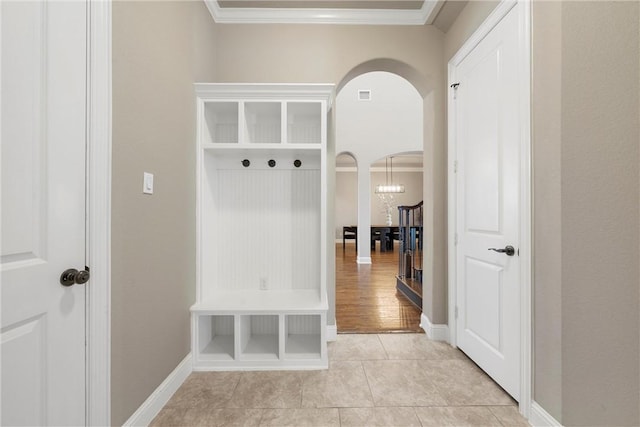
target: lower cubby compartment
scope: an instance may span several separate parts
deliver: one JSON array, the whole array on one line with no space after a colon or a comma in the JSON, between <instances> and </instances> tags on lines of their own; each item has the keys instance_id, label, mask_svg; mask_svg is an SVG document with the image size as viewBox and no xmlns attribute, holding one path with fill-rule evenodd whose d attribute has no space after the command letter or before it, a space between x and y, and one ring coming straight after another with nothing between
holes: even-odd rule
<instances>
[{"instance_id":1,"label":"lower cubby compartment","mask_svg":"<svg viewBox=\"0 0 640 427\"><path fill-rule=\"evenodd\" d=\"M321 332L322 324L322 315L286 315L285 328L285 358L290 359L320 359L322 356L322 336Z\"/></svg>"},{"instance_id":2,"label":"lower cubby compartment","mask_svg":"<svg viewBox=\"0 0 640 427\"><path fill-rule=\"evenodd\" d=\"M198 341L199 353L202 359L213 360L232 360L235 358L234 343L234 338L235 320L233 315L216 315L214 316L200 316L198 319Z\"/></svg>"},{"instance_id":3,"label":"lower cubby compartment","mask_svg":"<svg viewBox=\"0 0 640 427\"><path fill-rule=\"evenodd\" d=\"M301 369L326 369L328 365L326 337L326 314L318 311L304 312L238 312L202 310L198 307L192 310L192 328L193 370L198 371L235 370L278 370Z\"/></svg>"},{"instance_id":4,"label":"lower cubby compartment","mask_svg":"<svg viewBox=\"0 0 640 427\"><path fill-rule=\"evenodd\" d=\"M279 358L279 315L242 315L240 318L240 329L241 359L248 360L246 359L266 360Z\"/></svg>"}]
</instances>

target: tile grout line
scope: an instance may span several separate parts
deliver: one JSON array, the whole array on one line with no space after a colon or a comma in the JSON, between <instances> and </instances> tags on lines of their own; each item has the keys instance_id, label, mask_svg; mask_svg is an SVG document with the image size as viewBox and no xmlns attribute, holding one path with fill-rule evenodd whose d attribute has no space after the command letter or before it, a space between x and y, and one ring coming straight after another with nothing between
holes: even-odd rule
<instances>
[{"instance_id":1,"label":"tile grout line","mask_svg":"<svg viewBox=\"0 0 640 427\"><path fill-rule=\"evenodd\" d=\"M300 395L300 401L299 408L303 408L302 404L304 400L304 396L305 384L307 380L308 375L304 374L306 375L302 375L302 381Z\"/></svg>"},{"instance_id":2,"label":"tile grout line","mask_svg":"<svg viewBox=\"0 0 640 427\"><path fill-rule=\"evenodd\" d=\"M264 408L260 408L260 419L258 423L258 427L262 427L262 423L264 418L265 413L265 409ZM258 409L257 407L256 409Z\"/></svg>"},{"instance_id":3,"label":"tile grout line","mask_svg":"<svg viewBox=\"0 0 640 427\"><path fill-rule=\"evenodd\" d=\"M493 407L499 407L504 406L508 407L511 405L490 405L492 406L488 406L488 408L490 412L498 421L503 427L508 427L508 424L504 423L502 419L498 417L498 415L494 412Z\"/></svg>"},{"instance_id":4,"label":"tile grout line","mask_svg":"<svg viewBox=\"0 0 640 427\"><path fill-rule=\"evenodd\" d=\"M380 336L380 334L376 334L378 341L382 347L384 352L385 352L386 358L385 360L390 360L390 358L387 350Z\"/></svg>"},{"instance_id":5,"label":"tile grout line","mask_svg":"<svg viewBox=\"0 0 640 427\"><path fill-rule=\"evenodd\" d=\"M230 397L226 403L225 404L225 408L230 408L228 405L234 400L233 398L241 380L242 380L243 373L241 370L238 375L238 380L237 380L232 392L230 393Z\"/></svg>"},{"instance_id":6,"label":"tile grout line","mask_svg":"<svg viewBox=\"0 0 640 427\"><path fill-rule=\"evenodd\" d=\"M419 416L417 412L417 407L413 406L412 408L414 412L414 414L416 418L420 424L421 427L426 427L423 423Z\"/></svg>"},{"instance_id":7,"label":"tile grout line","mask_svg":"<svg viewBox=\"0 0 640 427\"><path fill-rule=\"evenodd\" d=\"M374 409L375 408L377 407L376 404L372 391L370 384L369 378L367 374L366 370L364 366L363 361L359 361L360 365L365 377L369 391L371 397L371 401Z\"/></svg>"},{"instance_id":8,"label":"tile grout line","mask_svg":"<svg viewBox=\"0 0 640 427\"><path fill-rule=\"evenodd\" d=\"M452 406L450 403L440 390L440 387L433 381L429 377L425 378L434 388L439 397L447 404L445 406L449 407ZM423 361L418 361L417 365L421 365L424 363L418 363L421 362L425 362L425 360L421 360ZM424 370L422 371L426 371L428 370Z\"/></svg>"}]
</instances>

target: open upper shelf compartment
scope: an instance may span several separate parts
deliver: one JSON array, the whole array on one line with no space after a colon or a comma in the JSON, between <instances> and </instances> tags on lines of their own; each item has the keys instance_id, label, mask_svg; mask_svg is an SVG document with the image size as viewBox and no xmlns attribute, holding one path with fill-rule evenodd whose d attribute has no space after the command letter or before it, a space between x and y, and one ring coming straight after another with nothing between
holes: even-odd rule
<instances>
[{"instance_id":1,"label":"open upper shelf compartment","mask_svg":"<svg viewBox=\"0 0 640 427\"><path fill-rule=\"evenodd\" d=\"M326 116L321 112L329 109L330 105L322 106L327 100L327 93L333 91L333 85L317 84L306 85L248 84L208 84L196 84L199 101L199 115L204 118L199 125L198 138L203 148L220 149L242 146L261 148L266 146L303 145L319 147L326 138Z\"/></svg>"}]
</instances>

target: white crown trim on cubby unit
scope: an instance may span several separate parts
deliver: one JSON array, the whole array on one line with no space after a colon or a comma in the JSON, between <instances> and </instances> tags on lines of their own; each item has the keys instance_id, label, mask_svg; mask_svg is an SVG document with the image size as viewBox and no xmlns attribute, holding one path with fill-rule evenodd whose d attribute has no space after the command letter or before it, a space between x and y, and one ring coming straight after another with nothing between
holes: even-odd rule
<instances>
[{"instance_id":1,"label":"white crown trim on cubby unit","mask_svg":"<svg viewBox=\"0 0 640 427\"><path fill-rule=\"evenodd\" d=\"M196 83L194 86L199 98L205 100L232 100L279 99L294 100L298 99L313 100L324 100L328 102L328 109L330 108L334 97L335 84L324 83L298 84L294 86L290 84L270 83L272 84L250 83Z\"/></svg>"}]
</instances>

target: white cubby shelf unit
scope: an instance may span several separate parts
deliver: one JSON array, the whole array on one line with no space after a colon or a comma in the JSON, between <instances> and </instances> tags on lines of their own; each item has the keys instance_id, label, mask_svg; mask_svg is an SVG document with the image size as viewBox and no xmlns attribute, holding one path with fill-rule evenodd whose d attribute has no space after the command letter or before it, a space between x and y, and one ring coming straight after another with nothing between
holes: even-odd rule
<instances>
[{"instance_id":1,"label":"white cubby shelf unit","mask_svg":"<svg viewBox=\"0 0 640 427\"><path fill-rule=\"evenodd\" d=\"M335 86L327 84L231 84L197 83L195 87L197 103L197 302L191 307L193 370L323 369L328 366L326 326L328 305L326 288L327 220L327 121Z\"/></svg>"}]
</instances>

